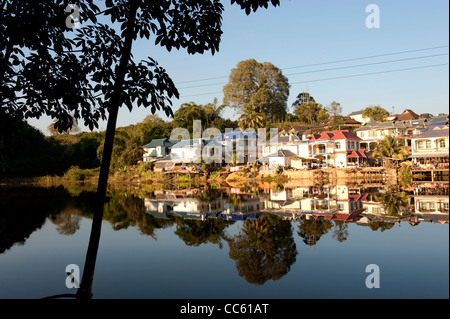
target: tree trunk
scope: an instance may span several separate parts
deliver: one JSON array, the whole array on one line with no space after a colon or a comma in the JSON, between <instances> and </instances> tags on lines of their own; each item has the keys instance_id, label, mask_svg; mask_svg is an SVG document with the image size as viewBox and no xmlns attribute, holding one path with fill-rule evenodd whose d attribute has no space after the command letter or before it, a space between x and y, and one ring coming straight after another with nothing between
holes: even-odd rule
<instances>
[{"instance_id":1,"label":"tree trunk","mask_svg":"<svg viewBox=\"0 0 450 319\"><path fill-rule=\"evenodd\" d=\"M94 213L90 237L81 284L77 294L77 298L82 299L88 299L92 297L92 285L96 260L100 237L102 220L109 172L112 153L118 113L121 102L120 98L129 60L130 58L133 39L137 8L138 4L136 0L130 0L130 9L128 19L128 24L125 36L124 44L118 70L113 94L110 100L110 104L108 109L109 113L105 138L103 155L98 183Z\"/></svg>"}]
</instances>

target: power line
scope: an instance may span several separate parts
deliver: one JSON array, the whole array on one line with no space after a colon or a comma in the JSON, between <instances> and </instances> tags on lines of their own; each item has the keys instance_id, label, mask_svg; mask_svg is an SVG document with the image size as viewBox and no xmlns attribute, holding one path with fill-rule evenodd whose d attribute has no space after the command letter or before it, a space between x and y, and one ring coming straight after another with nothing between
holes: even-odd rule
<instances>
[{"instance_id":1,"label":"power line","mask_svg":"<svg viewBox=\"0 0 450 319\"><path fill-rule=\"evenodd\" d=\"M443 63L441 64L437 64L424 66L414 67L399 69L382 71L367 73L357 74L345 76L343 76L328 78L319 79L306 81L301 81L290 83L293 84L306 83L323 81L330 80L347 78L354 77L379 74L397 72L410 70L427 68L440 66L449 65L449 63Z\"/></svg>"},{"instance_id":2,"label":"power line","mask_svg":"<svg viewBox=\"0 0 450 319\"><path fill-rule=\"evenodd\" d=\"M281 70L286 70L291 69L308 67L328 64L346 62L352 61L373 58L408 53L432 50L443 48L447 48L448 46L447 44L442 46L430 47L411 50L394 52L382 54L368 56L352 58L339 60L329 61L311 64L302 65L289 67L281 68ZM229 76L221 76L217 77L213 77L193 80L189 80L177 82L176 84L180 84L197 82L227 78Z\"/></svg>"},{"instance_id":3,"label":"power line","mask_svg":"<svg viewBox=\"0 0 450 319\"><path fill-rule=\"evenodd\" d=\"M450 53L446 53L438 54L423 56L407 58L393 60L385 61L373 62L369 63L361 64L346 66L331 68L315 70L286 74L286 76L298 75L303 74L313 73L327 71L336 70L366 66L389 63L406 61L433 57L448 55ZM218 83L214 83L190 86L178 88L179 90L184 89L196 88L203 87L219 85L224 85L228 82L220 82Z\"/></svg>"},{"instance_id":4,"label":"power line","mask_svg":"<svg viewBox=\"0 0 450 319\"><path fill-rule=\"evenodd\" d=\"M318 79L303 81L301 81L290 83L293 84L307 83L325 81L331 80L348 78L355 77L373 75L387 73L399 72L403 71L419 69L429 68L433 67L449 65L449 63L443 63L441 64L437 64L429 65L414 67L399 69L390 70L374 72L357 74L350 75L344 76L334 77ZM196 94L186 95L180 95L181 98L205 95L219 94L223 93L222 91L218 91L216 92L212 92Z\"/></svg>"}]
</instances>

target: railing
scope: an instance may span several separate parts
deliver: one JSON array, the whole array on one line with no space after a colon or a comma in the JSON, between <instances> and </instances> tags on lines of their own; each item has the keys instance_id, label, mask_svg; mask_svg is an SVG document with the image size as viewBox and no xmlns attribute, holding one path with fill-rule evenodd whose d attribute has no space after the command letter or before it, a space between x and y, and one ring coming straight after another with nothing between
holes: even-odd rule
<instances>
[{"instance_id":1,"label":"railing","mask_svg":"<svg viewBox=\"0 0 450 319\"><path fill-rule=\"evenodd\" d=\"M412 170L420 170L427 169L425 170L436 169L449 169L449 163L429 163L423 164L417 163L413 163L411 167Z\"/></svg>"}]
</instances>

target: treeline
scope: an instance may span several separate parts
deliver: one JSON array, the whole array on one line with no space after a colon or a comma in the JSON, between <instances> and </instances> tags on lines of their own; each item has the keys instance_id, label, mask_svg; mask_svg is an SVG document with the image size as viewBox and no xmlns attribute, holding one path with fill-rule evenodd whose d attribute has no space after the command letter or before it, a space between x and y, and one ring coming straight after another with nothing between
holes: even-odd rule
<instances>
[{"instance_id":1,"label":"treeline","mask_svg":"<svg viewBox=\"0 0 450 319\"><path fill-rule=\"evenodd\" d=\"M45 136L42 132L28 124L25 120L0 112L0 179L11 178L25 178L49 175L62 175L74 166L84 169L90 169L99 167L101 162L105 132L82 132L75 134L58 134L51 136ZM156 116L149 116L141 123L117 129L112 160L112 167L116 168L135 164L142 159L143 151L142 146L155 138L169 137L172 129L172 124L161 120Z\"/></svg>"},{"instance_id":2,"label":"treeline","mask_svg":"<svg viewBox=\"0 0 450 319\"><path fill-rule=\"evenodd\" d=\"M268 62L260 63L252 59L240 63L231 72L229 82L224 88L224 99L220 106L216 98L212 103L201 105L194 102L184 103L174 112L172 121L164 121L155 114L147 116L142 122L116 129L111 165L112 170L135 164L142 159L143 151L142 147L153 139L169 138L173 128L186 128L193 135L193 120L201 120L203 130L210 127L216 128L223 133L227 128L256 129L265 127L268 133L270 128L280 129L294 125L303 126L307 129L318 125L325 126L328 130L347 129L344 124L341 104L335 101L326 106L319 103L307 92L299 93L291 107L291 113L287 104L290 86L287 79L278 68ZM105 132L86 132L76 133L76 119L72 118L74 125L71 129L61 134L56 125L57 119L48 127L51 137L44 136L41 132L27 124L23 118L16 118L9 114L2 108L0 112L0 178L19 178L49 175L63 175L71 166L83 169L91 169L99 167L102 159ZM389 112L378 106L366 108L363 115L381 121ZM231 108L238 116L237 120L223 119L224 108Z\"/></svg>"}]
</instances>

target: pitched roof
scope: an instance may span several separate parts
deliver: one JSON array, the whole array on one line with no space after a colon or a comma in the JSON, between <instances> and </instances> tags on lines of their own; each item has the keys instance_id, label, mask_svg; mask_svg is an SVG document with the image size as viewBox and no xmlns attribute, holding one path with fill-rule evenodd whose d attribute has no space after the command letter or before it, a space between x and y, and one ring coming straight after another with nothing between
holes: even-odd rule
<instances>
[{"instance_id":1,"label":"pitched roof","mask_svg":"<svg viewBox=\"0 0 450 319\"><path fill-rule=\"evenodd\" d=\"M416 135L415 138L420 139L425 138L429 138L448 137L449 135L449 126L448 124L446 125L434 125L430 126L420 134Z\"/></svg>"},{"instance_id":2,"label":"pitched roof","mask_svg":"<svg viewBox=\"0 0 450 319\"><path fill-rule=\"evenodd\" d=\"M143 148L151 148L159 146L171 146L177 141L169 141L168 139L164 138L160 139L155 139L153 140L149 143L143 146Z\"/></svg>"},{"instance_id":3,"label":"pitched roof","mask_svg":"<svg viewBox=\"0 0 450 319\"><path fill-rule=\"evenodd\" d=\"M413 111L409 109L405 109L405 111L397 117L397 121L412 120L420 118L418 117L420 116Z\"/></svg>"},{"instance_id":4,"label":"pitched roof","mask_svg":"<svg viewBox=\"0 0 450 319\"><path fill-rule=\"evenodd\" d=\"M366 154L364 149L360 149L356 151L353 151L349 154L346 156L349 158L368 158L368 154Z\"/></svg>"},{"instance_id":5,"label":"pitched roof","mask_svg":"<svg viewBox=\"0 0 450 319\"><path fill-rule=\"evenodd\" d=\"M331 140L344 139L348 139L361 140L357 135L347 130L339 130L337 131L327 131L323 132L320 134L313 134L310 136L310 140L314 141L319 140L317 141L324 140Z\"/></svg>"},{"instance_id":6,"label":"pitched roof","mask_svg":"<svg viewBox=\"0 0 450 319\"><path fill-rule=\"evenodd\" d=\"M357 110L359 111L355 111L349 114L349 116L354 115L362 114L364 110Z\"/></svg>"},{"instance_id":7,"label":"pitched roof","mask_svg":"<svg viewBox=\"0 0 450 319\"><path fill-rule=\"evenodd\" d=\"M200 147L200 142L199 141L198 139L190 139L188 140L181 140L172 146L172 148L196 147ZM201 140L202 145L201 146L203 146L207 143L205 140Z\"/></svg>"},{"instance_id":8,"label":"pitched roof","mask_svg":"<svg viewBox=\"0 0 450 319\"><path fill-rule=\"evenodd\" d=\"M268 155L263 158L285 157L294 157L298 155L289 150L278 150L278 151Z\"/></svg>"}]
</instances>

